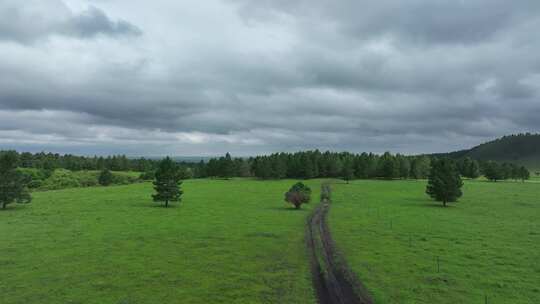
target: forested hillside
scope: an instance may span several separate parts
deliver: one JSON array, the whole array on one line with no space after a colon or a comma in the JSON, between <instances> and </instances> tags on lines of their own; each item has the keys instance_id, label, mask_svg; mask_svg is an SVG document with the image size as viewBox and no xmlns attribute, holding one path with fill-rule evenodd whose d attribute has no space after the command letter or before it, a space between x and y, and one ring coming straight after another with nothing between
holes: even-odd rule
<instances>
[{"instance_id":1,"label":"forested hillside","mask_svg":"<svg viewBox=\"0 0 540 304\"><path fill-rule=\"evenodd\" d=\"M467 150L458 151L446 154L448 156L457 159L467 157L481 161L487 161L510 162L526 166L530 168L536 169L540 168L540 134L533 134L528 133L524 134L521 134L505 136L501 138L488 142ZM443 156L444 154L439 154L435 156Z\"/></svg>"}]
</instances>

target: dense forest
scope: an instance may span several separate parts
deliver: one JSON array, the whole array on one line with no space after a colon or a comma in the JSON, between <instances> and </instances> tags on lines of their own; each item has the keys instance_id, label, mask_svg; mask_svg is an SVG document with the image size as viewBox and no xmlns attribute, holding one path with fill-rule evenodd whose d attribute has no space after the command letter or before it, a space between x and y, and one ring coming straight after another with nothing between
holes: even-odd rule
<instances>
[{"instance_id":1,"label":"dense forest","mask_svg":"<svg viewBox=\"0 0 540 304\"><path fill-rule=\"evenodd\" d=\"M486 161L509 162L525 166L534 169L540 169L540 134L523 133L503 137L477 146L470 149L448 153L436 154L432 156L442 157L446 156L455 159L461 159L468 157L480 161Z\"/></svg>"},{"instance_id":2,"label":"dense forest","mask_svg":"<svg viewBox=\"0 0 540 304\"><path fill-rule=\"evenodd\" d=\"M529 175L528 170L521 166L507 162L479 161L464 154L455 153L435 155L406 156L387 152L381 155L370 153L355 154L347 152L335 152L314 150L291 153L277 153L247 158L234 158L228 153L224 156L206 161L194 162L178 162L182 179L215 177L220 178L245 177L253 177L261 179L273 179L292 178L299 179L322 178L340 178L345 180L360 179L425 179L429 174L433 158L448 157L454 158L459 172L463 177L474 178L484 175L490 180L519 179L527 179ZM159 161L152 159L140 158L132 159L122 155L103 157L94 156L90 157L44 153L19 153L11 151L17 155L18 162L17 167L24 169L32 169L31 173L36 180L37 176L45 182L57 168L74 172L83 171L100 171L104 170L119 171L133 171L140 172L139 180L152 180Z\"/></svg>"}]
</instances>

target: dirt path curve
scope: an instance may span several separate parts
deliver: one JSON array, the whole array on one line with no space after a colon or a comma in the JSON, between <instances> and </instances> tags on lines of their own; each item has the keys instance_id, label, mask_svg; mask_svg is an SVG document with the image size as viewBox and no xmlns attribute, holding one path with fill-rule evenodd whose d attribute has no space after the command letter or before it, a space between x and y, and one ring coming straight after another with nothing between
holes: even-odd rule
<instances>
[{"instance_id":1,"label":"dirt path curve","mask_svg":"<svg viewBox=\"0 0 540 304\"><path fill-rule=\"evenodd\" d=\"M333 240L330 233L326 218L330 205L330 199L324 198L308 219L306 234L306 238L308 249L310 254L311 270L313 278L313 283L317 293L318 299L320 304L369 304L374 303L364 287L356 278L354 274L347 265L344 258L338 254ZM323 185L322 191L330 192L330 185Z\"/></svg>"}]
</instances>

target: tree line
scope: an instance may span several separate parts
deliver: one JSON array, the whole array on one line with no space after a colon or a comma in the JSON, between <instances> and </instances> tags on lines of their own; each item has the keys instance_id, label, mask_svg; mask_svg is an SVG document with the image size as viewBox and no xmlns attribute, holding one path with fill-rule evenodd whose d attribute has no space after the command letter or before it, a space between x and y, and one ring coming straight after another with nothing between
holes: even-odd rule
<instances>
[{"instance_id":1,"label":"tree line","mask_svg":"<svg viewBox=\"0 0 540 304\"><path fill-rule=\"evenodd\" d=\"M357 154L346 152L335 152L314 150L291 153L277 153L247 158L234 158L228 153L224 156L197 163L183 162L178 163L181 173L182 179L216 177L221 178L244 177L253 177L261 179L271 179L294 178L302 179L319 178L341 178L345 180L360 179L426 179L429 174L432 161L438 157L428 155L408 156L386 152L381 155L370 153L363 153ZM131 159L124 155L87 157L68 154L64 155L49 153L18 153L14 151L0 151L0 154L11 153L15 155L17 160L17 167L28 168L36 168L42 170L45 176L51 176L47 173L59 168L75 171L89 170L132 171L142 172L141 179L146 180L152 180L160 160L144 158ZM509 163L482 162L466 157L456 160L457 168L461 176L474 179L482 175L493 181L509 179L522 180L528 179L530 175L529 171L524 167Z\"/></svg>"},{"instance_id":2,"label":"tree line","mask_svg":"<svg viewBox=\"0 0 540 304\"><path fill-rule=\"evenodd\" d=\"M354 179L426 179L429 175L433 161L440 158L426 155L414 156L408 156L386 152L381 155L370 153L355 154L347 152L322 152L316 150L291 153L276 153L269 155L246 158L234 158L228 153L222 157L211 159L207 163L201 162L191 168L193 177L199 178L214 177L226 178L237 177L255 177L261 179L272 179L295 178L301 179L320 178L341 178L347 181ZM454 161L457 171L462 177L474 179L484 175L491 181L510 179L519 180L529 179L530 173L525 167L509 163L481 162L465 157Z\"/></svg>"},{"instance_id":3,"label":"tree line","mask_svg":"<svg viewBox=\"0 0 540 304\"><path fill-rule=\"evenodd\" d=\"M9 153L16 155L18 167L27 168L33 168L46 170L65 169L73 171L90 170L102 170L107 169L113 171L134 171L145 172L155 169L159 160L143 158L132 159L122 155L117 155L104 157L100 156L94 156L90 157L67 154L49 153L42 152L38 153L31 153L27 152L19 153L15 151L0 151L0 154Z\"/></svg>"},{"instance_id":4,"label":"tree line","mask_svg":"<svg viewBox=\"0 0 540 304\"><path fill-rule=\"evenodd\" d=\"M420 179L428 177L431 159L427 156L406 156L398 154L394 155L388 152L381 155L370 153L355 154L346 152L322 152L315 150L292 153L276 153L269 155L246 158L232 158L228 153L223 157L212 159L206 163L201 162L194 169L194 177L219 177L223 178L238 177L253 177L264 179L298 178L302 179L319 178L343 178L347 180L365 178L385 178L389 179L400 178L413 178Z\"/></svg>"}]
</instances>

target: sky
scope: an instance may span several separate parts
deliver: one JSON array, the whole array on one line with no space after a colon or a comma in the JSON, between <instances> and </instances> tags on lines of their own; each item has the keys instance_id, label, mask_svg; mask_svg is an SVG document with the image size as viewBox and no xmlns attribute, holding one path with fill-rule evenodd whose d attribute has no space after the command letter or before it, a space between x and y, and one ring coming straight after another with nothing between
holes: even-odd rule
<instances>
[{"instance_id":1,"label":"sky","mask_svg":"<svg viewBox=\"0 0 540 304\"><path fill-rule=\"evenodd\" d=\"M0 0L0 148L34 152L43 151L89 155L125 154L135 156L190 155L205 156L220 155L226 152L239 156L312 149L359 152L430 153L463 149L507 134L540 131L540 0L384 0L370 1L348 0L206 0L202 1L172 0Z\"/></svg>"}]
</instances>

